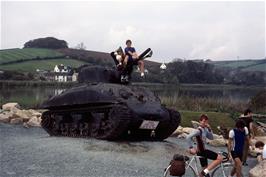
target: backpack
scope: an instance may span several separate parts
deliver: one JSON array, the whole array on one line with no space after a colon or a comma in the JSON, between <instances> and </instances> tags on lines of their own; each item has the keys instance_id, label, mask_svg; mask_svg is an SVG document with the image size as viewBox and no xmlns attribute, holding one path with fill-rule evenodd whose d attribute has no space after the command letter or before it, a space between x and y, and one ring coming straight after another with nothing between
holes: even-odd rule
<instances>
[{"instance_id":1,"label":"backpack","mask_svg":"<svg viewBox=\"0 0 266 177\"><path fill-rule=\"evenodd\" d=\"M173 157L173 158L170 163L171 165L169 171L171 176L181 176L185 174L185 159L186 161L188 157L182 156L184 155L175 154Z\"/></svg>"}]
</instances>

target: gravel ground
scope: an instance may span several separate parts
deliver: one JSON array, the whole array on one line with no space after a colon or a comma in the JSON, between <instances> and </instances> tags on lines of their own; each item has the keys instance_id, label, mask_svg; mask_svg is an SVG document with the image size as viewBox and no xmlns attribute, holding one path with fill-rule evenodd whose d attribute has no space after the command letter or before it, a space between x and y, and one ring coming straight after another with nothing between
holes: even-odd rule
<instances>
[{"instance_id":1,"label":"gravel ground","mask_svg":"<svg viewBox=\"0 0 266 177\"><path fill-rule=\"evenodd\" d=\"M168 164L174 153L183 153L186 146L185 140L173 138L169 138L163 142L111 142L92 139L73 138L63 137L50 137L42 128L34 128L26 129L20 125L0 124L0 142L1 146L0 157L1 165L0 177L7 177L12 176L21 177L86 177L90 176L97 177L159 177L163 175L163 170ZM256 163L255 159L249 158L249 167L244 167L244 174L248 177L248 172ZM223 147L218 150L225 150ZM211 147L209 149L215 149ZM218 151L217 147L215 150Z\"/></svg>"}]
</instances>

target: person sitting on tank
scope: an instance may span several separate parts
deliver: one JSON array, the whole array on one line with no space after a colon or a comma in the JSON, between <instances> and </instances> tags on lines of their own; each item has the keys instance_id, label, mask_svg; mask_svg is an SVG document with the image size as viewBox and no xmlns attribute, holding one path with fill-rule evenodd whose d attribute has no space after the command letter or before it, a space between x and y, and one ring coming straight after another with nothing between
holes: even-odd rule
<instances>
[{"instance_id":1,"label":"person sitting on tank","mask_svg":"<svg viewBox=\"0 0 266 177\"><path fill-rule=\"evenodd\" d=\"M132 47L132 41L128 39L126 42L126 46L128 46L124 49L125 53L125 57L123 62L125 67L126 65L127 67L127 63L129 63L129 62L133 64L134 65L138 65L140 69L141 75L141 77L144 77L144 61L142 60L138 60L139 57L134 47Z\"/></svg>"}]
</instances>

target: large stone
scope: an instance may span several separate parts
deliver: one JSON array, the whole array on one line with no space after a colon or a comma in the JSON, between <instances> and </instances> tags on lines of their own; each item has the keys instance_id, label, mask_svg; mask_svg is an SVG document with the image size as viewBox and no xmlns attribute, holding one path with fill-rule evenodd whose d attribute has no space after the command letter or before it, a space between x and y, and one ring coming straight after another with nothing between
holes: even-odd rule
<instances>
[{"instance_id":1,"label":"large stone","mask_svg":"<svg viewBox=\"0 0 266 177\"><path fill-rule=\"evenodd\" d=\"M227 140L223 138L219 138L219 139L210 140L208 139L206 140L208 144L216 147L225 147L226 143L227 145Z\"/></svg>"},{"instance_id":2,"label":"large stone","mask_svg":"<svg viewBox=\"0 0 266 177\"><path fill-rule=\"evenodd\" d=\"M3 105L2 104L2 109L5 111L9 111L13 108L15 108L20 109L20 105L17 103L7 103Z\"/></svg>"},{"instance_id":3,"label":"large stone","mask_svg":"<svg viewBox=\"0 0 266 177\"><path fill-rule=\"evenodd\" d=\"M32 116L41 117L42 113L39 112L35 110L31 109L28 110L28 111Z\"/></svg>"},{"instance_id":4,"label":"large stone","mask_svg":"<svg viewBox=\"0 0 266 177\"><path fill-rule=\"evenodd\" d=\"M38 127L42 126L39 124L41 123L41 119L36 117L37 116L33 117L27 122L28 127L29 126Z\"/></svg>"},{"instance_id":5,"label":"large stone","mask_svg":"<svg viewBox=\"0 0 266 177\"><path fill-rule=\"evenodd\" d=\"M15 117L22 118L24 122L29 120L32 116L32 115L29 111L25 110L19 110L19 109L15 111L14 114Z\"/></svg>"},{"instance_id":6,"label":"large stone","mask_svg":"<svg viewBox=\"0 0 266 177\"><path fill-rule=\"evenodd\" d=\"M0 115L0 123L9 123L10 122L10 118L9 115L2 113Z\"/></svg>"},{"instance_id":7,"label":"large stone","mask_svg":"<svg viewBox=\"0 0 266 177\"><path fill-rule=\"evenodd\" d=\"M262 160L264 161L259 162L255 167L251 169L249 173L249 177L266 177L266 160Z\"/></svg>"},{"instance_id":8,"label":"large stone","mask_svg":"<svg viewBox=\"0 0 266 177\"><path fill-rule=\"evenodd\" d=\"M191 121L193 128L198 128L200 125L201 124L197 121Z\"/></svg>"},{"instance_id":9,"label":"large stone","mask_svg":"<svg viewBox=\"0 0 266 177\"><path fill-rule=\"evenodd\" d=\"M21 118L13 118L15 119L11 119L10 122L12 124L19 124L23 123L23 119Z\"/></svg>"},{"instance_id":10,"label":"large stone","mask_svg":"<svg viewBox=\"0 0 266 177\"><path fill-rule=\"evenodd\" d=\"M183 132L189 134L193 131L196 130L196 129L188 127L184 127L182 130Z\"/></svg>"},{"instance_id":11,"label":"large stone","mask_svg":"<svg viewBox=\"0 0 266 177\"><path fill-rule=\"evenodd\" d=\"M253 157L257 157L258 152L259 153L263 153L261 152L263 151L257 148L253 149L250 149L249 151L249 155Z\"/></svg>"},{"instance_id":12,"label":"large stone","mask_svg":"<svg viewBox=\"0 0 266 177\"><path fill-rule=\"evenodd\" d=\"M181 126L177 126L179 127L175 130L171 136L177 136L183 133L183 127Z\"/></svg>"}]
</instances>

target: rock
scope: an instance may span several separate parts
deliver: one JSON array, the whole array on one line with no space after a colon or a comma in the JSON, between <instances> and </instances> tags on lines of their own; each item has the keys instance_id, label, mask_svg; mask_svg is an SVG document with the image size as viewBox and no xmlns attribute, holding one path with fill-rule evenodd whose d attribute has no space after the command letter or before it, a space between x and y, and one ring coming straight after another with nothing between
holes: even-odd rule
<instances>
[{"instance_id":1,"label":"rock","mask_svg":"<svg viewBox=\"0 0 266 177\"><path fill-rule=\"evenodd\" d=\"M28 124L25 122L24 121L23 126L26 128L30 128Z\"/></svg>"},{"instance_id":2,"label":"rock","mask_svg":"<svg viewBox=\"0 0 266 177\"><path fill-rule=\"evenodd\" d=\"M32 117L27 123L28 126L38 127L42 126L39 124L41 123L41 119L40 119L35 116L36 117Z\"/></svg>"},{"instance_id":3,"label":"rock","mask_svg":"<svg viewBox=\"0 0 266 177\"><path fill-rule=\"evenodd\" d=\"M213 133L213 138L216 139L222 139L224 137L222 135L218 135Z\"/></svg>"},{"instance_id":4,"label":"rock","mask_svg":"<svg viewBox=\"0 0 266 177\"><path fill-rule=\"evenodd\" d=\"M23 119L21 118L13 118L15 119L11 119L10 122L12 124L19 124L23 123Z\"/></svg>"},{"instance_id":5,"label":"rock","mask_svg":"<svg viewBox=\"0 0 266 177\"><path fill-rule=\"evenodd\" d=\"M9 111L13 108L15 108L20 109L20 105L17 103L9 103L2 105L2 109L5 111Z\"/></svg>"},{"instance_id":6,"label":"rock","mask_svg":"<svg viewBox=\"0 0 266 177\"><path fill-rule=\"evenodd\" d=\"M33 116L40 117L41 117L42 113L39 112L35 110L31 109L27 111Z\"/></svg>"},{"instance_id":7,"label":"rock","mask_svg":"<svg viewBox=\"0 0 266 177\"><path fill-rule=\"evenodd\" d=\"M257 157L258 152L259 153L263 153L261 152L263 151L257 148L253 149L250 149L249 151L249 155L253 157Z\"/></svg>"},{"instance_id":8,"label":"rock","mask_svg":"<svg viewBox=\"0 0 266 177\"><path fill-rule=\"evenodd\" d=\"M175 130L171 136L177 136L183 133L183 127L181 126L177 126L179 127Z\"/></svg>"},{"instance_id":9,"label":"rock","mask_svg":"<svg viewBox=\"0 0 266 177\"><path fill-rule=\"evenodd\" d=\"M183 132L189 134L193 131L196 130L196 129L188 127L184 127L182 130Z\"/></svg>"},{"instance_id":10,"label":"rock","mask_svg":"<svg viewBox=\"0 0 266 177\"><path fill-rule=\"evenodd\" d=\"M180 139L185 139L186 138L188 134L184 133L180 134L176 137Z\"/></svg>"},{"instance_id":11,"label":"rock","mask_svg":"<svg viewBox=\"0 0 266 177\"><path fill-rule=\"evenodd\" d=\"M259 162L256 166L249 171L249 177L265 177L266 175L266 160L262 160L264 161Z\"/></svg>"},{"instance_id":12,"label":"rock","mask_svg":"<svg viewBox=\"0 0 266 177\"><path fill-rule=\"evenodd\" d=\"M200 123L196 121L191 121L192 125L194 128L198 128L200 125Z\"/></svg>"},{"instance_id":13,"label":"rock","mask_svg":"<svg viewBox=\"0 0 266 177\"><path fill-rule=\"evenodd\" d=\"M0 115L0 123L9 123L10 122L10 118L9 115L2 113Z\"/></svg>"},{"instance_id":14,"label":"rock","mask_svg":"<svg viewBox=\"0 0 266 177\"><path fill-rule=\"evenodd\" d=\"M19 109L15 111L14 114L15 117L22 118L24 122L29 121L29 120L32 116L32 114L26 110L19 110Z\"/></svg>"},{"instance_id":15,"label":"rock","mask_svg":"<svg viewBox=\"0 0 266 177\"><path fill-rule=\"evenodd\" d=\"M227 144L227 140L223 138L219 138L219 139L210 140L208 139L206 140L208 144L216 147L223 147Z\"/></svg>"}]
</instances>

